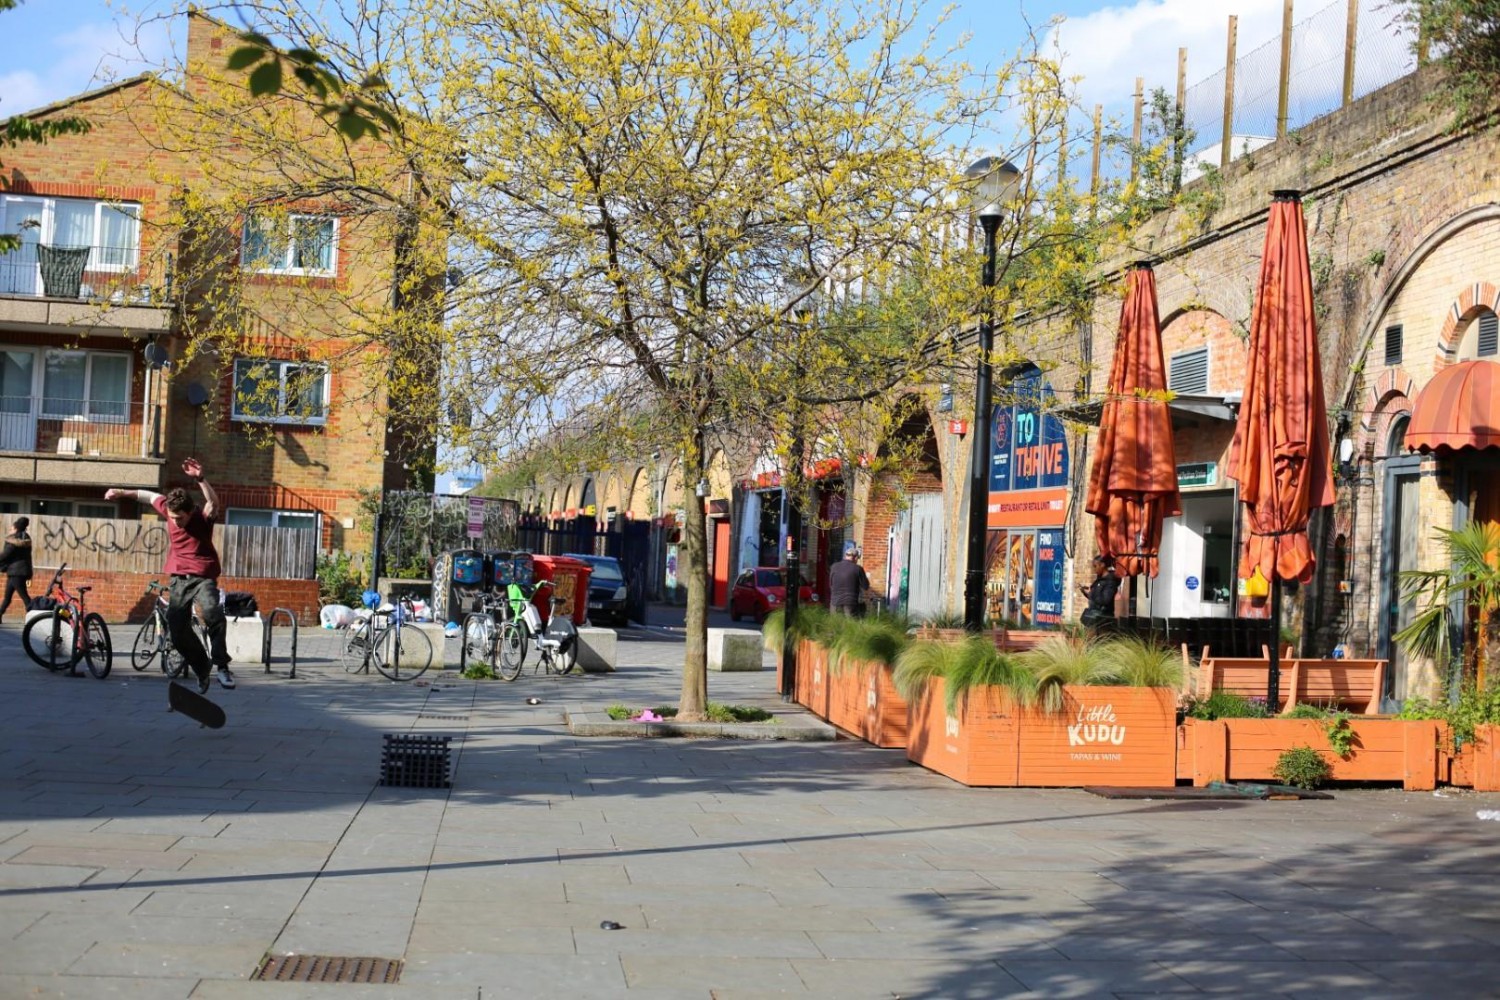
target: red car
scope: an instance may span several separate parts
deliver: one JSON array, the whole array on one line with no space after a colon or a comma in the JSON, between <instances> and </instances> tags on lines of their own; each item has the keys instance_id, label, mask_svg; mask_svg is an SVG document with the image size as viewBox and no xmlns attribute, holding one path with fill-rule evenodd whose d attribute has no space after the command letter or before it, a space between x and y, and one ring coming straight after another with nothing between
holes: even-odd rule
<instances>
[{"instance_id":1,"label":"red car","mask_svg":"<svg viewBox=\"0 0 1500 1000\"><path fill-rule=\"evenodd\" d=\"M730 616L733 621L738 621L743 617L751 617L758 623L763 622L768 614L781 606L785 599L785 569L781 567L758 567L746 570L735 580L730 597ZM818 603L819 597L812 589L805 576L799 589L799 603Z\"/></svg>"}]
</instances>

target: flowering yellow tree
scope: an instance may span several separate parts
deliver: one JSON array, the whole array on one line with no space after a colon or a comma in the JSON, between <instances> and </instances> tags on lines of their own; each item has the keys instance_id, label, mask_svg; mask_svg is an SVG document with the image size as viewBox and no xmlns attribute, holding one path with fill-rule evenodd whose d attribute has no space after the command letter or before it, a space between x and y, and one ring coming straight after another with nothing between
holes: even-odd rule
<instances>
[{"instance_id":1,"label":"flowering yellow tree","mask_svg":"<svg viewBox=\"0 0 1500 1000\"><path fill-rule=\"evenodd\" d=\"M286 65L317 66L317 84L266 69L273 55L238 55L236 72L260 73L259 94L221 95L234 122L250 120L239 107L279 89L304 106L300 118L259 113L253 160L272 184L346 197L407 251L399 289L428 291L439 312L348 304L352 345L379 343L387 393L436 418L433 388L440 378L449 408L470 416L453 430L455 446L487 462L566 434L572 449L588 427L601 450L671 450L686 484L703 479L715 440L748 430L768 437L794 479L804 457L796 442L870 456L901 411L894 387L922 384L929 369L955 370L955 336L979 305L972 223L954 185L980 144L1023 165L1022 191L1002 227L999 314L1048 307L1078 291L1097 247L1073 201L1033 209L1066 136L1067 81L1036 47L983 74L929 45L927 6L895 0L614 0L602 3L460 0L366 3L354 32L319 24L317 5L281 0L255 5L261 37L281 43ZM689 602L680 717L698 717L706 704L707 551L705 510L689 501L680 560ZM340 79L381 108L378 131L350 144L329 87ZM362 166L349 150L373 142L388 150L386 175ZM447 256L420 252L412 234L443 233ZM293 128L319 130L317 143Z\"/></svg>"}]
</instances>

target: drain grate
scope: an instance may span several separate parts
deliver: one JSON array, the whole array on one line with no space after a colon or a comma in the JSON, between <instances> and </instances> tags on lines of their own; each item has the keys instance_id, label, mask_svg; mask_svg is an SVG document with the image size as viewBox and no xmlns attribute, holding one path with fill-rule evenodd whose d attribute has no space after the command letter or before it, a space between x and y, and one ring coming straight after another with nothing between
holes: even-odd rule
<instances>
[{"instance_id":1,"label":"drain grate","mask_svg":"<svg viewBox=\"0 0 1500 1000\"><path fill-rule=\"evenodd\" d=\"M349 957L306 955L266 956L252 979L258 981L398 984L403 967L402 960L367 957Z\"/></svg>"},{"instance_id":2,"label":"drain grate","mask_svg":"<svg viewBox=\"0 0 1500 1000\"><path fill-rule=\"evenodd\" d=\"M429 719L455 721L467 721L469 716L460 714L445 714L421 712L417 717L421 719Z\"/></svg>"},{"instance_id":3,"label":"drain grate","mask_svg":"<svg viewBox=\"0 0 1500 1000\"><path fill-rule=\"evenodd\" d=\"M380 785L423 788L450 788L449 771L450 756L449 743L453 737L422 734L385 734L382 753Z\"/></svg>"}]
</instances>

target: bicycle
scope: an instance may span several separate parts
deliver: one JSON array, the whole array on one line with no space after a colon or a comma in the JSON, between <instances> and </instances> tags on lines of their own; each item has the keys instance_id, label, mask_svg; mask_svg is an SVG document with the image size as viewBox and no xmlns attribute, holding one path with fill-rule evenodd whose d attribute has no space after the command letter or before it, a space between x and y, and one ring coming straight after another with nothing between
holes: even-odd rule
<instances>
[{"instance_id":1,"label":"bicycle","mask_svg":"<svg viewBox=\"0 0 1500 1000\"><path fill-rule=\"evenodd\" d=\"M531 597L537 592L555 585L551 581L543 580L537 583L528 594L521 584L508 584L506 602L508 614L500 626L498 642L501 665L496 671L503 679L513 680L520 674L530 643L534 642L541 655L532 673L544 670L549 674L567 675L575 668L577 660L577 628L569 617L558 613L558 608L567 602L565 598L554 596L550 600L551 612L545 625Z\"/></svg>"},{"instance_id":2,"label":"bicycle","mask_svg":"<svg viewBox=\"0 0 1500 1000\"><path fill-rule=\"evenodd\" d=\"M186 658L174 647L166 617L169 588L154 580L147 584L147 593L155 597L151 615L141 627L134 641L131 654L132 667L137 671L143 671L160 655L163 672L172 678L181 677L187 670ZM207 628L197 615L195 607L192 625L206 651L210 648Z\"/></svg>"},{"instance_id":3,"label":"bicycle","mask_svg":"<svg viewBox=\"0 0 1500 1000\"><path fill-rule=\"evenodd\" d=\"M402 598L398 606L385 605L349 628L342 653L342 659L347 673L368 672L372 663L381 674L393 681L410 681L422 675L431 665L433 653L431 639L407 619L414 616L410 598Z\"/></svg>"},{"instance_id":4,"label":"bicycle","mask_svg":"<svg viewBox=\"0 0 1500 1000\"><path fill-rule=\"evenodd\" d=\"M508 600L502 596L485 594L480 597L482 610L468 613L464 618L461 632L460 671L466 672L471 661L487 663L496 676L512 682L519 676L520 661L516 658L513 672L509 668L509 660L501 658L499 654L503 622L507 619Z\"/></svg>"},{"instance_id":5,"label":"bicycle","mask_svg":"<svg viewBox=\"0 0 1500 1000\"><path fill-rule=\"evenodd\" d=\"M76 596L67 592L62 583L63 575L68 566L64 563L56 572L44 596L54 597L56 604L47 615L29 616L21 635L22 646L32 660L52 672L75 668L81 659L95 678L103 680L110 673L112 665L112 646L107 626L102 616L85 610L86 595L92 586L79 587Z\"/></svg>"}]
</instances>

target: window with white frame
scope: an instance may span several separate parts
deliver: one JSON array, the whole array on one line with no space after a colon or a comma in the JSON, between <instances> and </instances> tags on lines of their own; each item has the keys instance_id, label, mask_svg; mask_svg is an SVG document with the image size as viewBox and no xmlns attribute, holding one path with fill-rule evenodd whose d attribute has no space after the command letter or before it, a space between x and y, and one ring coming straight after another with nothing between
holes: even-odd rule
<instances>
[{"instance_id":1,"label":"window with white frame","mask_svg":"<svg viewBox=\"0 0 1500 1000\"><path fill-rule=\"evenodd\" d=\"M329 373L326 365L313 362L251 358L239 358L234 362L234 390L232 413L234 420L302 424L322 424L326 420L329 389Z\"/></svg>"},{"instance_id":2,"label":"window with white frame","mask_svg":"<svg viewBox=\"0 0 1500 1000\"><path fill-rule=\"evenodd\" d=\"M288 215L253 215L247 218L244 229L242 248L242 266L248 270L266 273L325 276L332 276L336 270L337 221L334 217L292 213Z\"/></svg>"},{"instance_id":3,"label":"window with white frame","mask_svg":"<svg viewBox=\"0 0 1500 1000\"><path fill-rule=\"evenodd\" d=\"M124 353L62 350L51 350L46 353L43 374L42 417L77 419L108 423L126 422L128 416L131 358Z\"/></svg>"},{"instance_id":4,"label":"window with white frame","mask_svg":"<svg viewBox=\"0 0 1500 1000\"><path fill-rule=\"evenodd\" d=\"M60 247L87 247L91 249L86 269L96 271L124 271L136 268L139 263L141 206L137 203L68 198L44 198L31 196L7 195L0 199L0 230L21 236L24 245L13 254L35 258L35 244Z\"/></svg>"},{"instance_id":5,"label":"window with white frame","mask_svg":"<svg viewBox=\"0 0 1500 1000\"><path fill-rule=\"evenodd\" d=\"M308 511L287 511L266 509L230 508L226 510L224 523L228 525L291 528L303 530L316 530L318 526L318 513Z\"/></svg>"}]
</instances>

